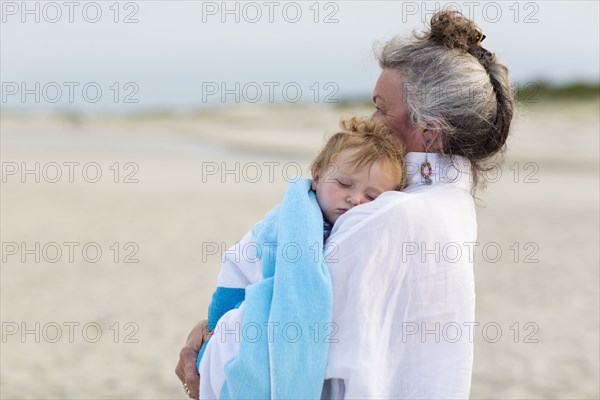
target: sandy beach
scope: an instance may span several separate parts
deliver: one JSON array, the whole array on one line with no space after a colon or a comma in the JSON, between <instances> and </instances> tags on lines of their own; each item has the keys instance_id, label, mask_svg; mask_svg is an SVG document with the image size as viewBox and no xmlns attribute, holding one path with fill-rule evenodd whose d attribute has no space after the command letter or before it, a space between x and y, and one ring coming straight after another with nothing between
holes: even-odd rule
<instances>
[{"instance_id":1,"label":"sandy beach","mask_svg":"<svg viewBox=\"0 0 600 400\"><path fill-rule=\"evenodd\" d=\"M0 118L2 171L1 204L2 267L0 272L2 337L0 356L1 399L182 399L186 397L174 373L179 350L192 326L205 316L219 269L220 253L241 238L245 232L281 199L287 181L299 173L309 177L309 163L342 115L369 114L368 108L328 108L292 105L282 106L230 107L185 114L132 116L4 115ZM478 199L479 246L474 250L478 325L474 327L475 362L471 395L473 399L596 399L600 397L599 291L599 102L521 104L504 165Z\"/></svg>"}]
</instances>

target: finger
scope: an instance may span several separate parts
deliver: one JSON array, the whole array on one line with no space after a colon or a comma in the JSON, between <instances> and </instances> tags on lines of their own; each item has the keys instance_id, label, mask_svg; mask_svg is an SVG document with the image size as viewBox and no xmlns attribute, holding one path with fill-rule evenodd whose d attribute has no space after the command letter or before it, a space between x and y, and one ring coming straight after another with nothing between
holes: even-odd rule
<instances>
[{"instance_id":1,"label":"finger","mask_svg":"<svg viewBox=\"0 0 600 400\"><path fill-rule=\"evenodd\" d=\"M191 347L186 345L180 350L179 359L175 371L176 375L178 376L182 383L187 383L186 375L190 372L190 364L192 364L192 360L196 360L198 352L194 351ZM195 364L194 364L192 369L195 370Z\"/></svg>"},{"instance_id":2,"label":"finger","mask_svg":"<svg viewBox=\"0 0 600 400\"><path fill-rule=\"evenodd\" d=\"M190 392L190 393L189 397L193 399L199 399L199 377L198 375L198 380L195 380L194 383L188 383L188 388Z\"/></svg>"},{"instance_id":3,"label":"finger","mask_svg":"<svg viewBox=\"0 0 600 400\"><path fill-rule=\"evenodd\" d=\"M179 360L177 364L175 369L175 373L183 385L184 382L185 383L183 368L181 360Z\"/></svg>"},{"instance_id":4,"label":"finger","mask_svg":"<svg viewBox=\"0 0 600 400\"><path fill-rule=\"evenodd\" d=\"M186 345L193 347L197 352L201 348L202 343L198 343L198 339L202 339L206 331L208 331L208 320L201 320L192 330L188 336ZM199 345L200 347L195 347Z\"/></svg>"},{"instance_id":5,"label":"finger","mask_svg":"<svg viewBox=\"0 0 600 400\"><path fill-rule=\"evenodd\" d=\"M186 345L180 352L180 360L178 366L181 376L179 375L182 382L186 384L190 390L191 396L193 398L198 398L199 392L199 376L196 364L198 353L191 347Z\"/></svg>"},{"instance_id":6,"label":"finger","mask_svg":"<svg viewBox=\"0 0 600 400\"><path fill-rule=\"evenodd\" d=\"M199 399L199 384L200 376L197 371L195 365L194 365L192 369L186 369L186 376L185 374L186 383L190 391L190 397L195 399Z\"/></svg>"}]
</instances>

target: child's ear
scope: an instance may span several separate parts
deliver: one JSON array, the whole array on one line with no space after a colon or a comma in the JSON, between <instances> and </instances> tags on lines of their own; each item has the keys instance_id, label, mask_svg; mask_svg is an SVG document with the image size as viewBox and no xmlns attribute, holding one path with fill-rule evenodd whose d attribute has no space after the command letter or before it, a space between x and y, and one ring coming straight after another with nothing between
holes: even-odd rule
<instances>
[{"instance_id":1,"label":"child's ear","mask_svg":"<svg viewBox=\"0 0 600 400\"><path fill-rule=\"evenodd\" d=\"M314 191L316 191L317 185L319 179L319 175L320 171L319 168L317 168L313 171L312 178L311 189Z\"/></svg>"}]
</instances>

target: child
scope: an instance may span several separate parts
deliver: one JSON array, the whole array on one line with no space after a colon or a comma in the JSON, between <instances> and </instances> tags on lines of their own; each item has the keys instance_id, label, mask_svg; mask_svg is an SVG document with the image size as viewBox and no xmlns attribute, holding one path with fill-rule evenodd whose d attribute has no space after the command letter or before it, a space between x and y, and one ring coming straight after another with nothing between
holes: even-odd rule
<instances>
[{"instance_id":1,"label":"child","mask_svg":"<svg viewBox=\"0 0 600 400\"><path fill-rule=\"evenodd\" d=\"M315 260L316 268L311 269L312 259L306 263L291 261L285 257L278 268L288 268L275 277L275 263L266 256L265 248L260 248L260 243L278 243L279 248L292 244L299 246L297 250L314 253L317 247L302 238L319 236L319 250L323 245L338 218L355 206L375 200L382 192L403 189L405 180L403 147L382 123L371 119L353 117L341 122L342 130L331 137L311 165L312 182L291 183L283 203L274 209L237 244L225 254L216 290L209 308L208 328L212 331L221 317L230 310L240 307L246 312L255 305L251 301L262 304L257 311L252 311L253 318L262 312L262 316L257 319L260 323L250 322L257 326L281 313L295 315L291 321L326 321L329 315L330 279L322 260ZM264 352L272 352L276 345L271 343L268 350L263 349L256 353L251 349L244 352L246 358L259 364ZM248 388L236 388L226 387L230 394L236 391L249 395L248 391L260 387L261 382L254 382L246 376L241 381L254 383ZM315 349L311 361L311 367L326 351L326 347ZM286 230L288 241L279 242L283 235L277 236L277 231ZM283 375L287 367L279 363L276 370ZM290 359L294 358L289 349L279 351ZM273 385L269 382L261 393L270 390L273 397ZM296 307L302 299L307 299L308 307ZM198 356L198 367L206 348L205 343ZM306 203L317 202L316 213ZM271 288L258 287L258 283L268 284L270 279ZM272 364L277 357L272 355L265 363ZM309 386L296 381L293 386L300 387ZM252 297L245 289L254 286ZM317 367L314 380L318 381L320 371ZM287 212L287 218L279 217L280 208L282 213ZM272 286L275 281L279 282L276 293ZM292 231L294 240L290 241L288 231ZM259 381L263 378L258 374L253 379ZM314 224L323 225L317 231ZM298 189L293 187L301 184L306 184ZM264 295L259 292L263 289L268 293ZM214 392L207 397L218 396ZM298 196L305 197L298 202ZM266 310L260 310L267 303ZM309 343L311 351L315 346ZM276 320L282 321L286 316Z\"/></svg>"}]
</instances>

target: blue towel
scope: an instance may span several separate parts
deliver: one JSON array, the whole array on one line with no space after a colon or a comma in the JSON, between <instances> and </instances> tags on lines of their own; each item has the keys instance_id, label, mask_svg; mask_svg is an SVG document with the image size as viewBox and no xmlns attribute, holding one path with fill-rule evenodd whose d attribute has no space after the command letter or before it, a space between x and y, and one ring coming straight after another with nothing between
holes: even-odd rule
<instances>
[{"instance_id":1,"label":"blue towel","mask_svg":"<svg viewBox=\"0 0 600 400\"><path fill-rule=\"evenodd\" d=\"M271 212L252 229L262 264L263 280L246 288L244 306L243 325L241 329L239 354L225 365L225 381L220 394L220 399L320 399L325 374L328 352L328 344L324 337L328 330L332 312L332 286L329 272L323 260L323 217L314 193L310 188L311 180L301 179L289 183L282 205Z\"/></svg>"},{"instance_id":2,"label":"blue towel","mask_svg":"<svg viewBox=\"0 0 600 400\"><path fill-rule=\"evenodd\" d=\"M215 328L218 321L226 312L239 307L244 300L245 296L245 288L233 288L217 287L216 291L213 294L211 303L208 310L208 329L212 332ZM210 339L210 338L202 346L197 356L196 365L198 372L200 368L200 363Z\"/></svg>"},{"instance_id":3,"label":"blue towel","mask_svg":"<svg viewBox=\"0 0 600 400\"><path fill-rule=\"evenodd\" d=\"M237 307L237 305L245 299L245 288L233 288L217 287L208 310L208 328L212 331L214 330L219 319L228 311Z\"/></svg>"}]
</instances>

